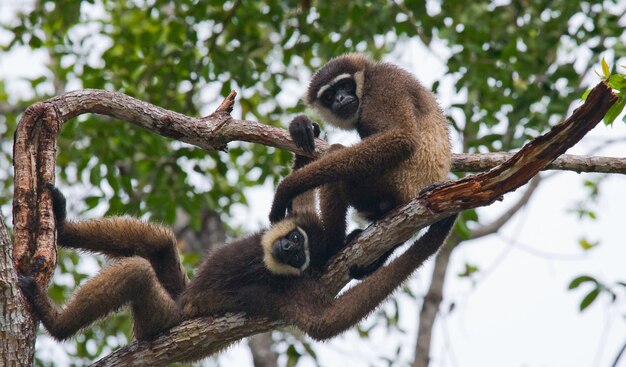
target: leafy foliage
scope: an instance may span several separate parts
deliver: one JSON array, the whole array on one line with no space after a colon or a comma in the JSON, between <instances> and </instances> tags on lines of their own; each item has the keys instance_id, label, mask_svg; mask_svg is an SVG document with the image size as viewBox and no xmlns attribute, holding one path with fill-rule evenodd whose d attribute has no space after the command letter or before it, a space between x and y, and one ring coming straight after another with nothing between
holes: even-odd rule
<instances>
[{"instance_id":1,"label":"leafy foliage","mask_svg":"<svg viewBox=\"0 0 626 367\"><path fill-rule=\"evenodd\" d=\"M589 275L581 275L572 280L567 289L572 290L576 289L583 284L587 283L592 285L592 287L583 298L579 305L580 312L586 309L597 300L600 294L605 294L609 296L612 303L615 303L618 299L618 297L624 297L626 289L626 283L622 282L617 282L613 285L606 284Z\"/></svg>"},{"instance_id":2,"label":"leafy foliage","mask_svg":"<svg viewBox=\"0 0 626 367\"><path fill-rule=\"evenodd\" d=\"M611 125L614 121L623 111L626 104L626 74L611 74L610 67L604 58L602 58L601 63L602 71L602 75L607 84L614 89L617 96L618 96L618 100L607 112L604 118L605 125ZM583 95L583 100L586 98L590 91L588 89ZM623 120L626 124L626 115ZM625 65L623 69L626 69Z\"/></svg>"}]
</instances>

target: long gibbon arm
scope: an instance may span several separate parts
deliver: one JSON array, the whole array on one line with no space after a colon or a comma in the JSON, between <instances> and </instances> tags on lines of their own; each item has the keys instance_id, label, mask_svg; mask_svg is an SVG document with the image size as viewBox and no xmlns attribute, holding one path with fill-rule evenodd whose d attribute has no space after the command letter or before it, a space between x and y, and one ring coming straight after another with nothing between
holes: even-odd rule
<instances>
[{"instance_id":1,"label":"long gibbon arm","mask_svg":"<svg viewBox=\"0 0 626 367\"><path fill-rule=\"evenodd\" d=\"M341 189L337 183L331 183L321 187L319 196L320 200L320 207L319 214L323 223L324 233L325 255L328 259L333 256L345 245L346 217L348 205L341 193ZM295 117L291 122L289 126L290 135L298 147L303 149L308 152L312 152L315 150L314 139L320 135L320 130L319 125L313 122L305 116L301 115ZM292 208L297 209L293 212L298 215L297 210L305 210L317 212L315 201L315 191L312 189L296 196L293 200L292 204ZM294 174L313 161L311 158L300 155L295 155L292 175ZM335 143L327 153L345 148Z\"/></svg>"},{"instance_id":2,"label":"long gibbon arm","mask_svg":"<svg viewBox=\"0 0 626 367\"><path fill-rule=\"evenodd\" d=\"M302 193L322 185L343 180L365 180L369 177L378 176L412 155L418 145L413 135L399 129L393 129L373 136L353 146L332 151L319 159L294 172L288 176L278 185L269 218L272 224L284 218L286 209L293 198Z\"/></svg>"},{"instance_id":3,"label":"long gibbon arm","mask_svg":"<svg viewBox=\"0 0 626 367\"><path fill-rule=\"evenodd\" d=\"M301 329L315 339L322 340L328 339L341 333L354 325L371 312L397 288L427 259L436 252L446 239L458 215L453 215L432 225L426 233L412 244L408 250L388 265L383 267L337 298L324 297L323 292L317 283L309 283L314 289L310 291L298 292L296 301L298 308L291 304L283 304L282 313L285 319Z\"/></svg>"}]
</instances>

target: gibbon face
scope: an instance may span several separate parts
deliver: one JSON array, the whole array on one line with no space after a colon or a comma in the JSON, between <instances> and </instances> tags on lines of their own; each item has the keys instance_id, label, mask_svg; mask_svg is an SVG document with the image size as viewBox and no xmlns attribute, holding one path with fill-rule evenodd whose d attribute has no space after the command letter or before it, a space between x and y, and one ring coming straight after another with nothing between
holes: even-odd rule
<instances>
[{"instance_id":1,"label":"gibbon face","mask_svg":"<svg viewBox=\"0 0 626 367\"><path fill-rule=\"evenodd\" d=\"M332 60L319 70L312 79L305 101L309 105L315 109L324 120L342 129L348 130L355 129L359 117L361 100L363 91L365 65L370 61L359 55L351 55L351 56ZM344 71L337 75L338 70Z\"/></svg>"},{"instance_id":2,"label":"gibbon face","mask_svg":"<svg viewBox=\"0 0 626 367\"><path fill-rule=\"evenodd\" d=\"M297 217L289 217L275 224L263 234L261 241L263 249L263 260L266 268L276 275L290 275L299 276L309 271L311 267L320 267L325 261L322 233L323 229L317 218L308 220L314 214L306 215L301 214Z\"/></svg>"}]
</instances>

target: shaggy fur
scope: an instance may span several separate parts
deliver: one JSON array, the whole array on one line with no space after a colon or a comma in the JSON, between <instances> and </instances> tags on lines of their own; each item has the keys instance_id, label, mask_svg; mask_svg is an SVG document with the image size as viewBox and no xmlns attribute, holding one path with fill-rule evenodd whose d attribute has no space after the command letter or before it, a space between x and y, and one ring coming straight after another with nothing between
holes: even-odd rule
<instances>
[{"instance_id":1,"label":"shaggy fur","mask_svg":"<svg viewBox=\"0 0 626 367\"><path fill-rule=\"evenodd\" d=\"M334 202L321 205L343 205L336 202L341 201L354 207L361 215L370 220L378 219L391 209L418 196L421 189L430 184L445 180L450 168L451 150L446 120L433 95L427 90L408 72L392 64L372 62L362 55L349 54L334 59L321 68L311 80L305 100L325 121L343 129L356 130L362 139L361 143L341 149L339 145L319 159L286 177L278 187L270 215L271 223L283 219L289 202L301 193L326 184L335 184L340 187L328 189L333 195L329 198ZM336 115L319 97L339 80L345 80L346 73L352 77L356 85L355 94L359 104L356 113L344 118ZM335 216L326 219L325 223L337 220Z\"/></svg>"}]
</instances>

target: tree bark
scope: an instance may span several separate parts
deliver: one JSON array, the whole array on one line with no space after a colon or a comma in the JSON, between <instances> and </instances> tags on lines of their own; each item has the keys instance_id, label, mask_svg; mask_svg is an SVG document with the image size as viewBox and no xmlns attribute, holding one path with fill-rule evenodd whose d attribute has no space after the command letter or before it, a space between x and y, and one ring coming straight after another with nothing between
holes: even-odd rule
<instances>
[{"instance_id":1,"label":"tree bark","mask_svg":"<svg viewBox=\"0 0 626 367\"><path fill-rule=\"evenodd\" d=\"M0 214L0 299L3 299L0 303L0 362L7 367L21 367L32 366L34 353L35 329L35 323L29 312L27 312L17 282L17 277L13 265L12 245L1 212Z\"/></svg>"},{"instance_id":2,"label":"tree bark","mask_svg":"<svg viewBox=\"0 0 626 367\"><path fill-rule=\"evenodd\" d=\"M582 156L563 154L547 166L546 169L557 170L565 170L578 172L615 173L626 174L626 159L613 157L598 157ZM511 158L514 153L506 152L493 152L491 153L479 153L475 154L461 153L453 153L452 158L452 171L461 172L482 172L493 168Z\"/></svg>"},{"instance_id":3,"label":"tree bark","mask_svg":"<svg viewBox=\"0 0 626 367\"><path fill-rule=\"evenodd\" d=\"M326 268L321 280L330 293L335 294L349 282L348 267L353 264L362 265L369 264L396 244L407 240L418 230L458 211L490 204L505 194L521 186L581 138L598 123L617 98L604 83L600 83L589 95L585 103L568 119L532 141L505 162L489 171L445 184L394 210L386 217L367 228L355 241L336 256ZM234 95L230 95L214 114L200 119L194 119L156 107L118 93L91 90L69 93L29 107L18 127L19 135L26 129L32 137L35 131L52 132L65 121L82 113L95 112L126 120L158 133L207 149L223 149L230 140L251 141L302 153L290 140L286 131L230 117ZM51 203L43 184L54 179L54 143L50 147L48 135L42 134L38 144L18 145L17 140L24 135L16 136L16 193L14 204L16 238L15 243L17 266L23 271L37 270L38 281L48 281L55 260L54 245L54 224L51 218ZM286 325L281 320L273 321L263 318L248 318L242 314L229 314L218 317L205 317L186 321L148 342L135 342L93 364L99 366L159 366L178 361L195 360L220 351L231 343L243 337ZM316 156L328 145L320 140L315 145L321 147ZM31 252L30 243L38 244Z\"/></svg>"}]
</instances>

